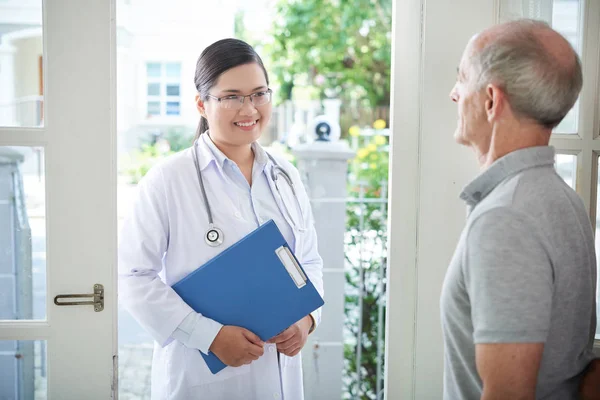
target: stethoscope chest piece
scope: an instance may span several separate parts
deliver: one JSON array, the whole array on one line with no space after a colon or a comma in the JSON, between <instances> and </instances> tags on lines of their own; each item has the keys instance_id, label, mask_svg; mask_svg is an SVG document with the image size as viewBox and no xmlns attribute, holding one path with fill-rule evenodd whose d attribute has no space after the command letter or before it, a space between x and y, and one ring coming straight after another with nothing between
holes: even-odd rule
<instances>
[{"instance_id":1,"label":"stethoscope chest piece","mask_svg":"<svg viewBox=\"0 0 600 400\"><path fill-rule=\"evenodd\" d=\"M223 233L220 229L213 226L210 226L206 233L205 234L205 238L204 236L205 241L209 246L216 247L223 243Z\"/></svg>"}]
</instances>

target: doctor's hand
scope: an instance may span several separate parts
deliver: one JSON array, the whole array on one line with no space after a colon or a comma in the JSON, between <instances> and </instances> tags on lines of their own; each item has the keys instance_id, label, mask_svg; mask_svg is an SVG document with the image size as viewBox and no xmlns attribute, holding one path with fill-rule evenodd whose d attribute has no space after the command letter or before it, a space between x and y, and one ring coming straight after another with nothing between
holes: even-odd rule
<instances>
[{"instance_id":1,"label":"doctor's hand","mask_svg":"<svg viewBox=\"0 0 600 400\"><path fill-rule=\"evenodd\" d=\"M312 318L308 315L278 335L268 341L268 343L273 343L277 344L277 350L281 353L287 356L292 357L298 354L304 346L308 337L309 331L312 326Z\"/></svg>"},{"instance_id":2,"label":"doctor's hand","mask_svg":"<svg viewBox=\"0 0 600 400\"><path fill-rule=\"evenodd\" d=\"M260 338L250 331L240 327L234 326L223 326L215 338L209 349L212 352L224 363L229 366L236 367L251 363L263 355L264 351L264 343Z\"/></svg>"}]
</instances>

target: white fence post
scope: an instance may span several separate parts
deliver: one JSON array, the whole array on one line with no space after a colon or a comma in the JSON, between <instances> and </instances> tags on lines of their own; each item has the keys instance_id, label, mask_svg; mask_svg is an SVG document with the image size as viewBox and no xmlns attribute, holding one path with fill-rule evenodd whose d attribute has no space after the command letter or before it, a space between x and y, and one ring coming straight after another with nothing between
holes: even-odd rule
<instances>
[{"instance_id":1,"label":"white fence post","mask_svg":"<svg viewBox=\"0 0 600 400\"><path fill-rule=\"evenodd\" d=\"M304 387L306 400L330 400L341 399L342 393L344 304L345 300L345 277L344 234L346 229L347 161L355 155L344 140L331 142L316 141L296 146L293 151L297 159L297 164L311 200L320 251L324 264L323 274L324 278L325 299L320 326L309 338L303 352Z\"/></svg>"}]
</instances>

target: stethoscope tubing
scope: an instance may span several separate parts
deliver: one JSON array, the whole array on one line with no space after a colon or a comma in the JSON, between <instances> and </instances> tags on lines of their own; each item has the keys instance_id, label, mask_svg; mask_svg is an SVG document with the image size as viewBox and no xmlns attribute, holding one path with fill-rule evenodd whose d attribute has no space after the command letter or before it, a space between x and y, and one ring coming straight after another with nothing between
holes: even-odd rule
<instances>
[{"instance_id":1,"label":"stethoscope tubing","mask_svg":"<svg viewBox=\"0 0 600 400\"><path fill-rule=\"evenodd\" d=\"M221 229L214 226L214 223L212 211L206 192L202 174L199 165L198 157L196 147L198 142L195 142L192 148L193 155L193 159L201 192L209 221L209 227L204 236L204 240L209 246L214 247L221 245L224 240L224 235ZM279 166L274 157L267 153L267 154L273 165L271 169L271 178L273 181L280 196L281 196L281 192L277 183L277 173L273 171L277 170L279 175L284 177L290 187L295 198L298 201L297 195L292 180L285 170ZM285 211L295 227L302 231L303 229L296 227L291 214L283 198L281 200L285 207ZM299 212L302 212L301 207Z\"/></svg>"}]
</instances>

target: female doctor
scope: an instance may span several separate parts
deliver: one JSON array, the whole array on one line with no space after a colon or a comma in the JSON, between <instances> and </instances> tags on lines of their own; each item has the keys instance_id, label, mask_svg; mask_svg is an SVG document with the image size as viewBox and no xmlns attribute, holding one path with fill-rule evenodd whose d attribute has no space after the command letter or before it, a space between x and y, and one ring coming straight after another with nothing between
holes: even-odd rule
<instances>
[{"instance_id":1,"label":"female doctor","mask_svg":"<svg viewBox=\"0 0 600 400\"><path fill-rule=\"evenodd\" d=\"M265 344L251 331L235 326L225 326L194 311L172 290L171 286L268 220L273 219L318 291L323 295L322 268L309 200L297 170L283 158L269 154L256 142L271 118L271 94L267 73L260 58L251 46L239 40L224 39L206 48L199 57L195 73L196 103L201 119L193 146L168 158L150 170L138 186L137 199L121 230L119 248L119 295L121 304L155 340L152 370L152 399L261 400L268 399L303 400L301 351L309 334L320 323L320 309L308 315ZM199 352L216 354L228 367L213 376Z\"/></svg>"}]
</instances>

